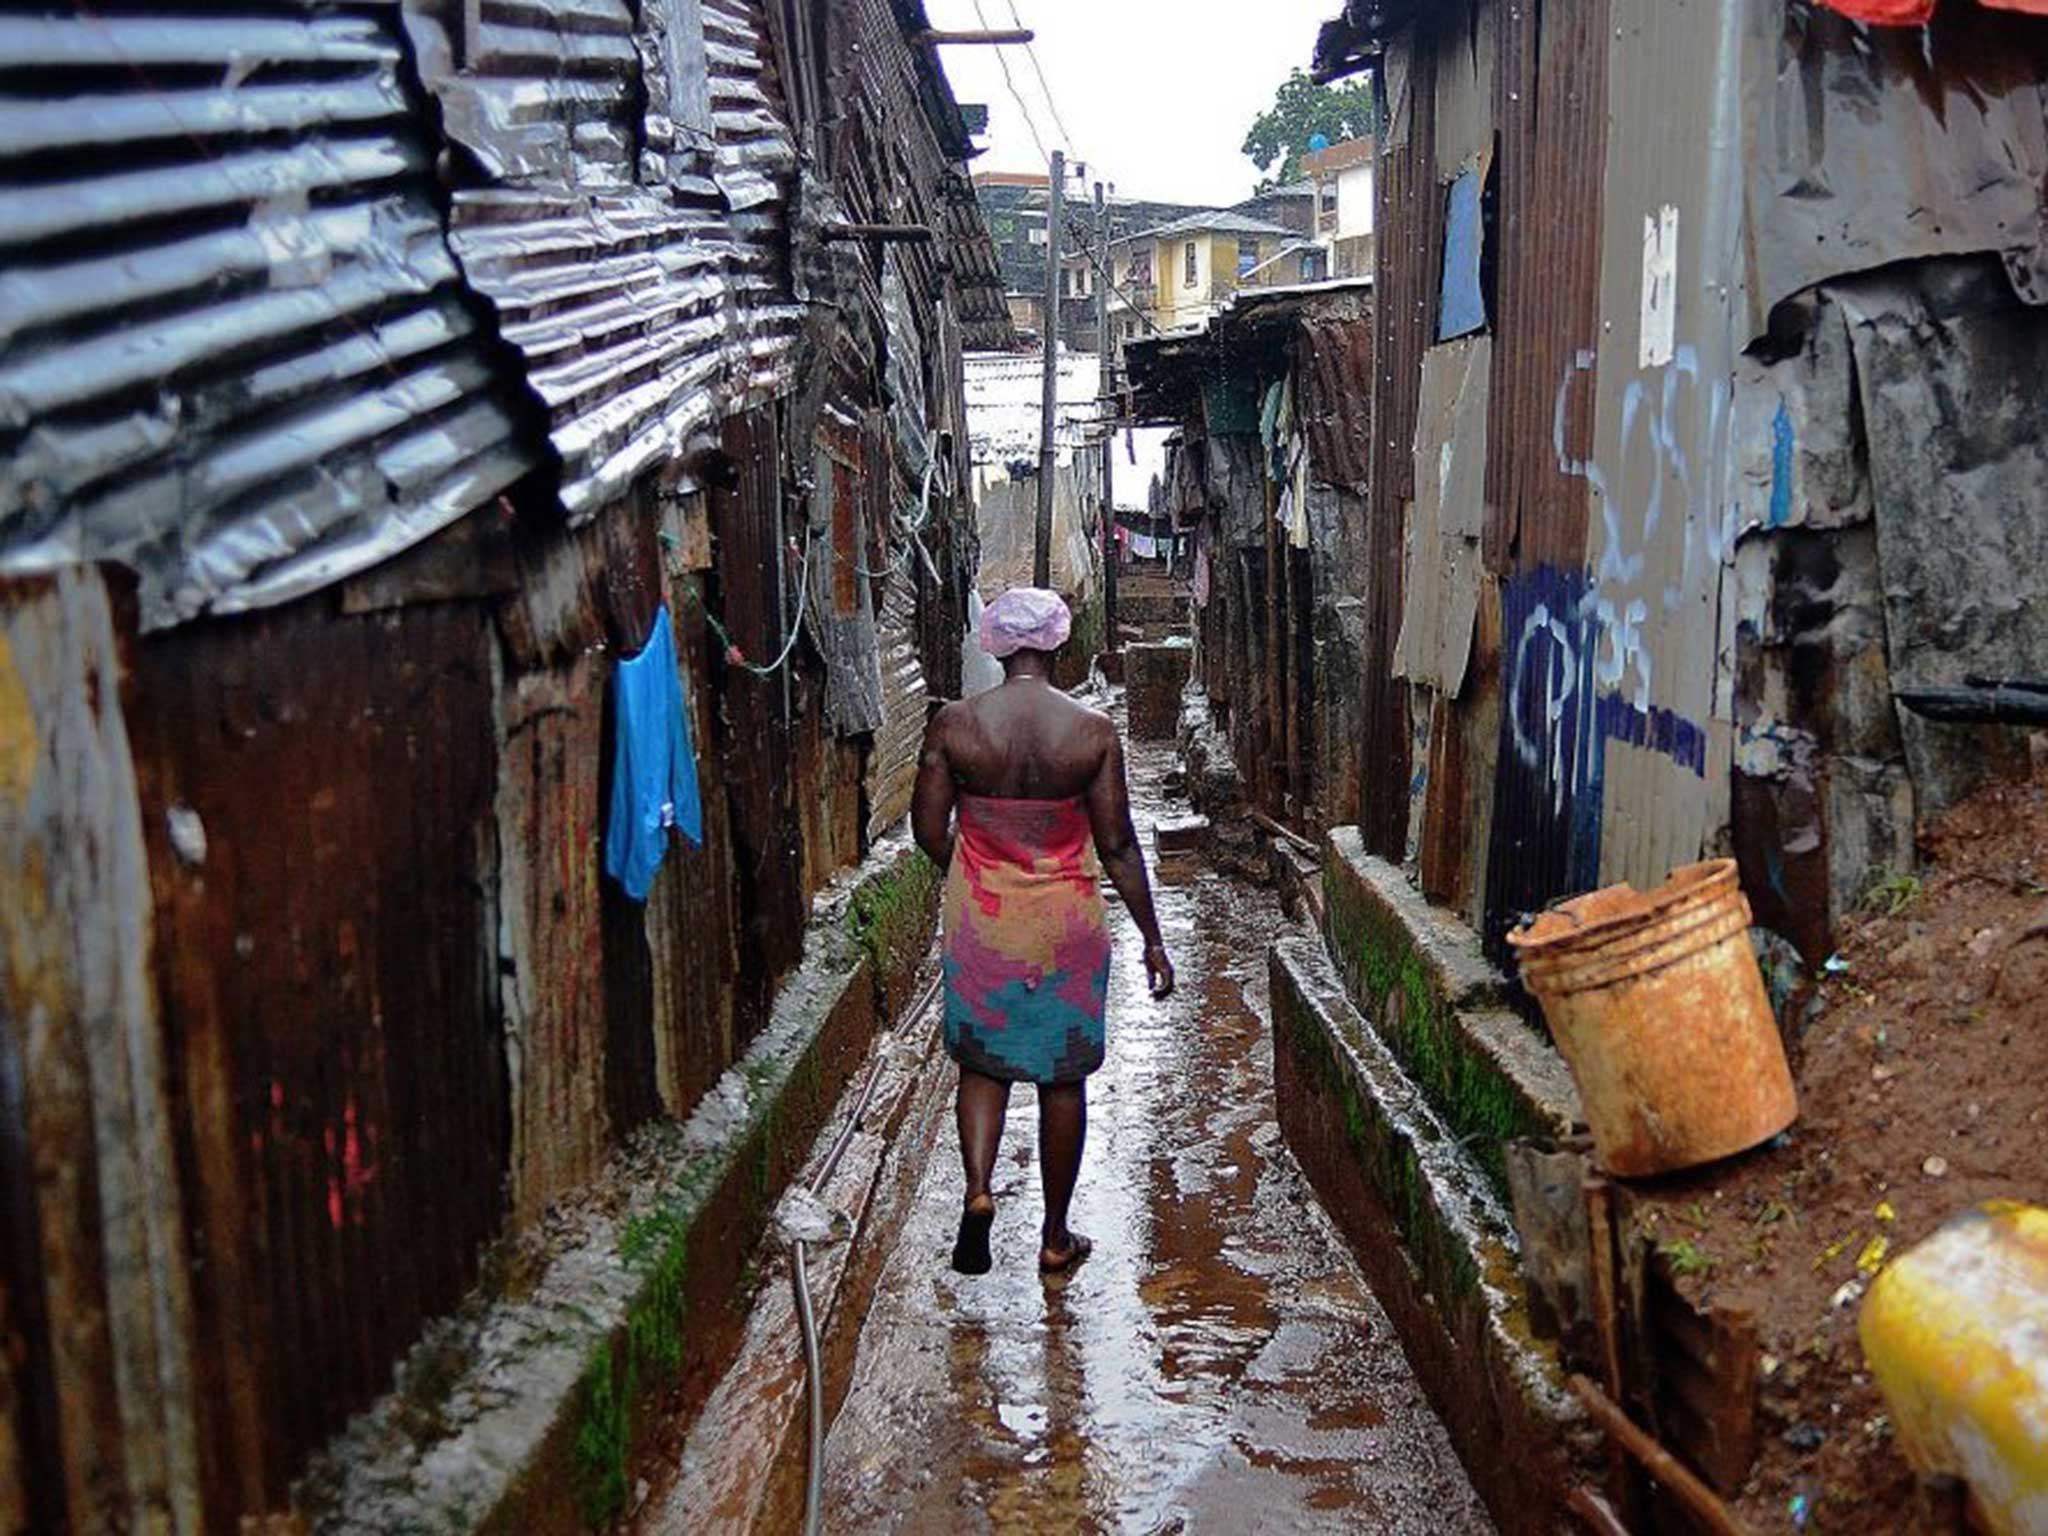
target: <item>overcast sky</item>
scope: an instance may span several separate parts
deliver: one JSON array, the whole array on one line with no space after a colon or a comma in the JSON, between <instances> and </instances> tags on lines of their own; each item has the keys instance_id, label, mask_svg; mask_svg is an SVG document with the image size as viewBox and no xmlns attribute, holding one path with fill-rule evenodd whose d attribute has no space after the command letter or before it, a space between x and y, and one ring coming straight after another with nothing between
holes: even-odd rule
<instances>
[{"instance_id":1,"label":"overcast sky","mask_svg":"<svg viewBox=\"0 0 2048 1536\"><path fill-rule=\"evenodd\" d=\"M926 0L933 26L946 30L1014 26L1010 9L1038 35L1034 47L1050 88L1051 105L1023 47L950 46L940 52L959 101L987 103L991 110L990 151L974 163L974 170L1044 170L1044 160L1003 77L1000 54L1048 149L1063 148L1126 195L1184 202L1227 203L1249 195L1259 173L1239 149L1247 129L1294 66L1309 67L1318 26L1342 9L1342 0Z\"/></svg>"}]
</instances>

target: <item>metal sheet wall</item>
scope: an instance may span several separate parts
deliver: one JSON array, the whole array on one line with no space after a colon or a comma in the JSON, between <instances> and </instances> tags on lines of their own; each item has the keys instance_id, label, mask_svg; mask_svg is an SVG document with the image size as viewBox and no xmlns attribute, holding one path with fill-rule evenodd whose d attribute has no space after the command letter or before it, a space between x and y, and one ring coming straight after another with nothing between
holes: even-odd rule
<instances>
[{"instance_id":1,"label":"metal sheet wall","mask_svg":"<svg viewBox=\"0 0 2048 1536\"><path fill-rule=\"evenodd\" d=\"M169 1074L146 947L150 929L142 828L124 719L123 605L90 570L0 581L0 1152L0 1528L15 1532L153 1529L186 1534L200 1530L191 1337L191 1281L171 1149Z\"/></svg>"},{"instance_id":2,"label":"metal sheet wall","mask_svg":"<svg viewBox=\"0 0 2048 1536\"><path fill-rule=\"evenodd\" d=\"M195 1352L209 1507L259 1509L278 1503L307 1452L389 1384L391 1366L428 1318L457 1304L503 1214L509 1107L496 973L493 632L477 604L434 604L353 618L306 602L244 620L188 626L140 648L132 724L149 846L164 1027L182 1090L178 1157L195 1261L202 1267ZM185 828L183 857L169 832L174 811ZM204 859L192 859L192 828L204 829Z\"/></svg>"},{"instance_id":3,"label":"metal sheet wall","mask_svg":"<svg viewBox=\"0 0 2048 1536\"><path fill-rule=\"evenodd\" d=\"M1390 44L1384 87L1388 94L1388 127L1375 176L1375 221L1378 262L1374 311L1371 482L1369 490L1365 605L1363 738L1370 746L1362 756L1359 823L1368 850L1399 862L1407 852L1410 803L1408 685L1395 675L1394 656L1401 614L1406 521L1414 496L1412 458L1422 355L1432 334L1443 206L1436 189L1434 46L1410 37Z\"/></svg>"},{"instance_id":4,"label":"metal sheet wall","mask_svg":"<svg viewBox=\"0 0 2048 1536\"><path fill-rule=\"evenodd\" d=\"M532 8L509 0L406 0L406 20L450 136L467 150L476 175L453 194L451 238L467 279L499 309L505 338L521 352L562 462L561 497L573 520L592 516L664 458L715 445L718 421L729 411L765 402L786 387L800 316L786 274L787 202L796 156L758 10L746 0L580 0L536 25ZM706 77L693 83L682 60L700 46Z\"/></svg>"},{"instance_id":5,"label":"metal sheet wall","mask_svg":"<svg viewBox=\"0 0 2048 1536\"><path fill-rule=\"evenodd\" d=\"M1570 570L1583 563L1590 492L1583 479L1564 472L1559 459L1586 454L1597 359L1597 283L1606 119L1606 0L1568 4L1539 3L1498 8L1493 101L1499 217L1495 330L1512 344L1501 348L1491 375L1484 550L1488 570L1502 576L1544 565Z\"/></svg>"},{"instance_id":6,"label":"metal sheet wall","mask_svg":"<svg viewBox=\"0 0 2048 1536\"><path fill-rule=\"evenodd\" d=\"M1490 385L1483 555L1491 577L1482 599L1471 699L1440 723L1431 781L1440 803L1433 807L1429 888L1466 908L1499 959L1514 920L1585 884L1596 872L1597 831L1577 816L1583 781L1567 766L1578 755L1580 712L1566 699L1550 721L1550 702L1577 678L1583 660L1560 635L1586 638L1579 617L1566 609L1580 599L1592 490L1568 465L1588 458L1599 360L1598 285L1606 124L1607 0L1502 8L1497 18L1493 108L1498 129L1496 171L1502 236L1497 253L1496 352Z\"/></svg>"},{"instance_id":7,"label":"metal sheet wall","mask_svg":"<svg viewBox=\"0 0 2048 1536\"><path fill-rule=\"evenodd\" d=\"M516 424L527 408L515 381L495 367L486 316L463 289L441 227L428 142L407 77L396 8L385 0L248 14L238 6L188 2L147 12L0 5L0 297L0 569L43 569L76 559L117 558L140 570L143 627L281 602L383 561L495 496L539 461L540 442Z\"/></svg>"}]
</instances>

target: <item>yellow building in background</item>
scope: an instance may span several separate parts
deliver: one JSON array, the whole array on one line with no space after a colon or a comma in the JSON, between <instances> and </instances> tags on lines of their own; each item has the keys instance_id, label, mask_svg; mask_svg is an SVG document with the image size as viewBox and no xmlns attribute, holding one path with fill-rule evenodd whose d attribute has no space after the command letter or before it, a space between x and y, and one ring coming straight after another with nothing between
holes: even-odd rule
<instances>
[{"instance_id":1,"label":"yellow building in background","mask_svg":"<svg viewBox=\"0 0 2048 1536\"><path fill-rule=\"evenodd\" d=\"M1314 241L1284 227L1227 210L1201 212L1124 238L1110 246L1115 285L1109 304L1112 331L1118 343L1153 329L1168 331L1200 325L1215 315L1240 288L1286 286L1326 276L1324 253Z\"/></svg>"}]
</instances>

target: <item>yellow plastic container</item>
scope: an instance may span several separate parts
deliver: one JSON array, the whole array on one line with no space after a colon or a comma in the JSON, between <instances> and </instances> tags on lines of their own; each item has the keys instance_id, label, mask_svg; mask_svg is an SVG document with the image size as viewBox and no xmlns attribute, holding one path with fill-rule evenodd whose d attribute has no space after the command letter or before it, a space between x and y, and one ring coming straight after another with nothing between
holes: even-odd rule
<instances>
[{"instance_id":1,"label":"yellow plastic container","mask_svg":"<svg viewBox=\"0 0 2048 1536\"><path fill-rule=\"evenodd\" d=\"M1753 1147L1787 1127L1798 1115L1795 1091L1755 954L1749 942L1750 909L1738 883L1733 859L1682 866L1657 890L1645 893L1623 883L1562 904L1511 935L1524 983L1537 1000L1575 1077L1600 1166L1619 1176L1644 1176L1706 1163Z\"/></svg>"},{"instance_id":2,"label":"yellow plastic container","mask_svg":"<svg viewBox=\"0 0 2048 1536\"><path fill-rule=\"evenodd\" d=\"M1993 1201L1955 1218L1896 1259L1873 1283L1859 1316L1859 1333L1867 1363L1887 1402L1897 1442L1917 1471L1957 1475L1968 1485L1974 1522L1998 1536L2048 1536L2048 1210L2009 1201Z\"/></svg>"}]
</instances>

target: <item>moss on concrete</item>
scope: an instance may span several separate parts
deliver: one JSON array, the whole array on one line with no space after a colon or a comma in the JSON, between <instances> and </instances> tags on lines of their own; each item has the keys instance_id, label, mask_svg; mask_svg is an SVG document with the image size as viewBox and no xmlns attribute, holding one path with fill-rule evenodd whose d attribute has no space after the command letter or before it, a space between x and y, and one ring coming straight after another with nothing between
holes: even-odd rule
<instances>
[{"instance_id":1,"label":"moss on concrete","mask_svg":"<svg viewBox=\"0 0 2048 1536\"><path fill-rule=\"evenodd\" d=\"M1558 1529L1565 1489L1585 1476L1591 1444L1551 1351L1531 1338L1506 1211L1415 1086L1385 1039L1367 1025L1321 946L1301 937L1276 943L1269 957L1281 1128L1364 1266L1502 1531L1535 1536Z\"/></svg>"},{"instance_id":2,"label":"moss on concrete","mask_svg":"<svg viewBox=\"0 0 2048 1536\"><path fill-rule=\"evenodd\" d=\"M937 914L942 878L940 871L922 852L911 848L905 856L857 886L848 905L847 920L850 937L872 960L886 999L892 1002L896 984L916 971L928 953Z\"/></svg>"},{"instance_id":3,"label":"moss on concrete","mask_svg":"<svg viewBox=\"0 0 2048 1536\"><path fill-rule=\"evenodd\" d=\"M1559 1106L1535 1101L1463 1023L1459 1008L1471 998L1491 1002L1492 994L1474 957L1428 957L1401 915L1369 889L1366 877L1341 853L1326 861L1324 883L1326 944L1353 1000L1461 1145L1470 1151L1496 1192L1507 1194L1504 1141L1523 1135L1556 1135L1561 1128Z\"/></svg>"},{"instance_id":4,"label":"moss on concrete","mask_svg":"<svg viewBox=\"0 0 2048 1536\"><path fill-rule=\"evenodd\" d=\"M1347 1144L1394 1222L1398 1234L1428 1286L1447 1304L1455 1306L1472 1298L1481 1276L1470 1241L1450 1229L1433 1203L1414 1139L1422 1128L1398 1125L1371 1097L1355 1073L1340 1060L1325 1021L1315 1017L1306 1000L1285 985L1273 991L1273 1007L1291 1012L1285 1031L1302 1077L1338 1105L1345 1125Z\"/></svg>"}]
</instances>

